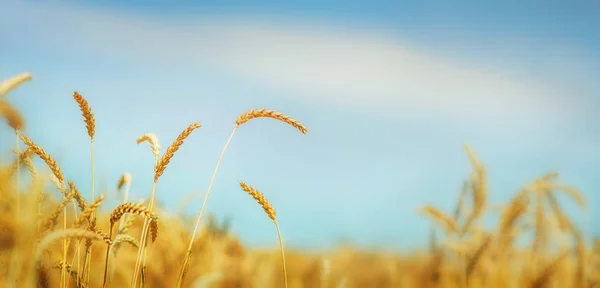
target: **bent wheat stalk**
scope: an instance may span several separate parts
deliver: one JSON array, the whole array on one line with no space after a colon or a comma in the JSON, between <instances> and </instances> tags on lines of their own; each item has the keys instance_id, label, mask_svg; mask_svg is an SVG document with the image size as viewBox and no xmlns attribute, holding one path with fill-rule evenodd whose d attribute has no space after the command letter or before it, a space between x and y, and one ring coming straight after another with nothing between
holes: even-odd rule
<instances>
[{"instance_id":1,"label":"bent wheat stalk","mask_svg":"<svg viewBox=\"0 0 600 288\"><path fill-rule=\"evenodd\" d=\"M196 220L194 229L189 243L187 252L183 263L182 264L176 287L180 288L183 286L189 265L189 261L191 257L193 243L195 239L199 225L201 219L216 175L224 154L228 147L235 133L240 126L250 120L256 118L264 117L271 118L281 121L290 125L299 130L301 133L306 134L308 130L305 126L298 121L282 113L264 108L260 109L252 109L241 114L236 120L236 124L220 154L215 168L212 175L201 207Z\"/></svg>"}]
</instances>

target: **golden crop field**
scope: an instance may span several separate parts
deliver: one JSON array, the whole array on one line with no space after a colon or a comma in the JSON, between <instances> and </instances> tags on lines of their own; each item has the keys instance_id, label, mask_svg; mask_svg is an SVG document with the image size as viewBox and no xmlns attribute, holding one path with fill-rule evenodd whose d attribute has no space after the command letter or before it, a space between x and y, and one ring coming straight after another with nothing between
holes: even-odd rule
<instances>
[{"instance_id":1,"label":"golden crop field","mask_svg":"<svg viewBox=\"0 0 600 288\"><path fill-rule=\"evenodd\" d=\"M273 223L280 242L279 250L265 251L246 247L211 215L204 215L205 204L210 192L209 188L197 218L188 219L171 216L154 205L155 193L154 188L145 201L127 199L132 176L125 172L118 183L120 205L113 207L102 205L106 199L102 191L87 190L66 178L52 155L23 132L25 111L17 111L6 96L9 91L32 78L30 74L22 73L0 83L0 113L15 132L14 137L1 141L15 141L15 157L0 167L0 287L291 287L377 287L480 287L493 288L516 287L600 287L600 243L597 239L592 246L577 226L564 213L556 197L556 193L563 193L583 209L593 209L576 188L559 181L559 173L546 173L526 184L504 205L497 207L489 203L486 168L469 145L465 145L466 154L472 166L454 211L443 211L425 204L417 212L428 218L443 235L432 234L428 250L403 255L359 250L348 245L325 253L298 252L284 246L279 229L276 210L259 190L250 183L240 182L240 197L253 197ZM148 142L155 159L154 187L187 137L202 125L197 121L182 131L172 144L163 150L157 136L150 133L139 136L138 143ZM277 111L265 109L252 109L240 115L219 159L219 163L238 127L255 118L268 117L284 123L304 134L309 130L299 121ZM72 97L81 110L90 141L90 154L94 153L95 120L93 111L84 97L75 91ZM499 220L492 229L485 229L480 220L493 209L501 209ZM517 240L529 231L533 240L527 245L517 245ZM39 157L48 167L35 167L31 157ZM211 178L211 186L218 168L218 163ZM92 160L92 183L95 168Z\"/></svg>"}]
</instances>

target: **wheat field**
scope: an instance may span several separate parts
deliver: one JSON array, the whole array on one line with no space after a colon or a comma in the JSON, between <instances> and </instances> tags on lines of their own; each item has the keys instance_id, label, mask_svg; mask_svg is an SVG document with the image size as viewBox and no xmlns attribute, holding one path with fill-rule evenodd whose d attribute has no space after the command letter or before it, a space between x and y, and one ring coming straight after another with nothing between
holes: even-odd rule
<instances>
[{"instance_id":1,"label":"wheat field","mask_svg":"<svg viewBox=\"0 0 600 288\"><path fill-rule=\"evenodd\" d=\"M563 193L583 209L591 209L578 189L560 181L558 172L543 174L523 186L508 203L498 205L489 203L486 168L469 145L465 145L466 156L472 167L472 172L465 177L464 189L456 196L456 208L452 211L443 211L425 203L416 212L431 220L432 228L428 250L397 254L361 250L350 246L341 246L325 253L300 252L285 246L277 220L276 211L259 188L240 180L240 197L253 197L274 225L280 245L278 250L260 250L245 246L230 232L226 223L220 223L212 214L204 215L205 206L222 158L236 131L252 119L264 117L279 121L304 134L309 131L300 121L277 111L266 109L252 109L240 114L217 162L201 208L196 217L173 216L154 205L156 185L163 173L168 173L169 162L188 137L201 127L200 121L192 123L161 153L161 144L157 136L151 133L131 136L138 144L147 143L155 160L153 188L146 199L128 199L132 176L125 172L116 184L120 193L117 207L106 207L104 191L94 191L94 151L95 119L91 106L81 94L73 92L74 103L80 107L90 143L92 185L78 186L65 176L52 155L23 132L27 111L17 111L11 104L6 94L33 77L28 73L22 73L0 83L0 112L8 125L15 131L14 137L1 141L15 141L14 158L5 160L0 169L0 287L291 287L484 287L488 288L519 287L600 287L600 241L589 241L580 228L564 213L556 195ZM500 209L500 218L493 228L484 227L481 220L495 209ZM39 157L45 164L44 168L35 166L31 157ZM528 233L532 236L525 246L516 243Z\"/></svg>"}]
</instances>

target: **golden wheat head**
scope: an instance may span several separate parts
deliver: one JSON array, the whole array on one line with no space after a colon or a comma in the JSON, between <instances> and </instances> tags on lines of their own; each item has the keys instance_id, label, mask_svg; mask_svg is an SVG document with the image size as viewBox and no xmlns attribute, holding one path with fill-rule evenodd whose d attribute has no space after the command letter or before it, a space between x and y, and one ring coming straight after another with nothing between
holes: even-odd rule
<instances>
[{"instance_id":1,"label":"golden wheat head","mask_svg":"<svg viewBox=\"0 0 600 288\"><path fill-rule=\"evenodd\" d=\"M30 139L21 133L19 136L24 143L30 148L32 149L34 153L38 155L47 165L49 167L60 184L64 184L64 176L60 168L54 159L43 149L36 144Z\"/></svg>"},{"instance_id":2,"label":"golden wheat head","mask_svg":"<svg viewBox=\"0 0 600 288\"><path fill-rule=\"evenodd\" d=\"M455 219L447 215L438 209L429 205L425 205L419 209L419 213L423 214L433 220L439 224L444 228L447 233L455 233L459 231L459 229L456 223Z\"/></svg>"},{"instance_id":3,"label":"golden wheat head","mask_svg":"<svg viewBox=\"0 0 600 288\"><path fill-rule=\"evenodd\" d=\"M85 199L80 193L78 189L75 185L71 180L69 180L67 181L69 188L73 194L73 197L76 201L79 208L83 213L87 207L87 203Z\"/></svg>"},{"instance_id":4,"label":"golden wheat head","mask_svg":"<svg viewBox=\"0 0 600 288\"><path fill-rule=\"evenodd\" d=\"M24 119L18 111L17 109L7 102L3 101L0 100L0 115L5 117L7 120L9 126L15 130L22 130L24 126Z\"/></svg>"},{"instance_id":5,"label":"golden wheat head","mask_svg":"<svg viewBox=\"0 0 600 288\"><path fill-rule=\"evenodd\" d=\"M286 123L298 129L301 133L306 134L308 130L305 126L298 121L282 113L278 112L274 110L269 110L265 108L260 109L253 109L243 113L237 118L236 122L236 126L239 126L248 121L255 118L264 117L272 118Z\"/></svg>"},{"instance_id":6,"label":"golden wheat head","mask_svg":"<svg viewBox=\"0 0 600 288\"><path fill-rule=\"evenodd\" d=\"M276 220L276 211L260 191L245 183L239 180L239 184L243 190L252 196L263 208L268 217L274 221Z\"/></svg>"},{"instance_id":7,"label":"golden wheat head","mask_svg":"<svg viewBox=\"0 0 600 288\"><path fill-rule=\"evenodd\" d=\"M145 133L136 140L137 144L139 144L145 141L146 141L150 144L152 152L155 156L157 159L160 155L160 142L157 136L153 133Z\"/></svg>"},{"instance_id":8,"label":"golden wheat head","mask_svg":"<svg viewBox=\"0 0 600 288\"><path fill-rule=\"evenodd\" d=\"M152 219L156 217L154 213L147 208L143 207L140 203L125 203L118 206L113 211L110 216L110 221L111 225L119 221L124 214L127 213L144 216L150 219Z\"/></svg>"},{"instance_id":9,"label":"golden wheat head","mask_svg":"<svg viewBox=\"0 0 600 288\"><path fill-rule=\"evenodd\" d=\"M73 96L75 100L78 104L82 113L88 134L91 139L93 139L95 134L95 120L94 115L86 99L77 92L75 91L73 95Z\"/></svg>"},{"instance_id":10,"label":"golden wheat head","mask_svg":"<svg viewBox=\"0 0 600 288\"><path fill-rule=\"evenodd\" d=\"M155 175L154 182L157 182L158 178L162 175L166 167L170 161L174 154L180 147L185 139L196 129L201 127L200 122L194 122L183 131L179 134L175 141L168 147L166 151L162 157L158 162L155 168Z\"/></svg>"},{"instance_id":11,"label":"golden wheat head","mask_svg":"<svg viewBox=\"0 0 600 288\"><path fill-rule=\"evenodd\" d=\"M130 184L132 180L132 178L131 174L126 172L127 173L122 174L122 175L119 179L117 187L118 191L119 190L126 184Z\"/></svg>"},{"instance_id":12,"label":"golden wheat head","mask_svg":"<svg viewBox=\"0 0 600 288\"><path fill-rule=\"evenodd\" d=\"M9 92L24 82L29 80L33 77L32 76L29 72L24 72L4 80L0 83L0 99Z\"/></svg>"}]
</instances>

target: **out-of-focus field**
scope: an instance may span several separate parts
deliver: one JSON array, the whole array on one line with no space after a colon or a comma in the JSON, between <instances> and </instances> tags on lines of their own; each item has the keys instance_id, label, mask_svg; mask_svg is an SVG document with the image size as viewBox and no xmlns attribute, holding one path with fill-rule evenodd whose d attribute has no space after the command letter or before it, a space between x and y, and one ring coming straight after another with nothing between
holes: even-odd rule
<instances>
[{"instance_id":1,"label":"out-of-focus field","mask_svg":"<svg viewBox=\"0 0 600 288\"><path fill-rule=\"evenodd\" d=\"M559 173L548 173L523 185L510 201L500 206L489 204L486 168L467 144L466 154L473 168L457 198L456 210L443 212L425 203L418 212L432 220L434 230L424 250L405 255L363 251L346 246L324 253L298 252L286 247L284 261L280 249L261 251L244 246L223 223L208 215L204 218L197 234L193 235L191 229L197 220L173 215L152 206L152 200L140 202L136 199L128 204L127 193L130 180L126 173L118 184L122 205L115 207L105 207L101 193L94 195L65 178L51 154L20 132L24 118L4 98L0 98L0 111L22 142L13 159L7 159L0 170L0 287L133 287L132 280L140 287L328 287L546 287L600 287L600 241L590 245L583 232L563 211L556 195L561 192L583 209L593 209L577 189L559 181ZM303 132L304 125L271 109L245 112L238 118L237 126L253 118L269 117L286 123ZM183 141L195 128L191 124L161 157L157 148L156 182ZM81 95L74 96L83 113L89 136L93 139L95 123L90 108ZM254 197L273 221L277 223L274 210L261 193L241 184L242 189ZM0 87L0 97L31 77L23 75L6 80ZM483 226L482 218L498 209L501 216L494 227ZM48 167L35 167L30 157L40 157ZM146 141L156 148L153 137L147 135L139 141ZM146 253L142 235L145 226L148 237ZM525 245L517 244L518 239L532 240ZM11 141L12 136L1 141Z\"/></svg>"}]
</instances>

